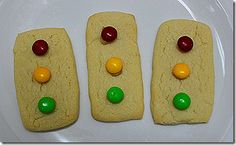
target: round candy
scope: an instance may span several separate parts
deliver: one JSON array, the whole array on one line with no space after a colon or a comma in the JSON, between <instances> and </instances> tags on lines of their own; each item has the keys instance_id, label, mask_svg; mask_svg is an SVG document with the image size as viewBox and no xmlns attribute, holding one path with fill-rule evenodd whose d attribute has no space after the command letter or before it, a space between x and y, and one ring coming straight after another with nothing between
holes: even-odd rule
<instances>
[{"instance_id":1,"label":"round candy","mask_svg":"<svg viewBox=\"0 0 236 145\"><path fill-rule=\"evenodd\" d=\"M179 38L178 41L178 45L179 49L183 52L187 52L191 50L193 46L193 42L191 38L187 36L183 36Z\"/></svg>"},{"instance_id":2,"label":"round candy","mask_svg":"<svg viewBox=\"0 0 236 145\"><path fill-rule=\"evenodd\" d=\"M48 45L46 41L42 40L38 40L36 41L35 41L32 47L32 50L36 55L41 56L45 54L48 50Z\"/></svg>"},{"instance_id":3,"label":"round candy","mask_svg":"<svg viewBox=\"0 0 236 145\"><path fill-rule=\"evenodd\" d=\"M172 74L177 78L181 80L184 79L188 77L190 73L190 70L187 64L181 63L177 64L176 64L172 70Z\"/></svg>"},{"instance_id":4,"label":"round candy","mask_svg":"<svg viewBox=\"0 0 236 145\"><path fill-rule=\"evenodd\" d=\"M111 42L114 41L117 37L117 32L115 28L110 26L103 28L102 33L101 31L101 36L103 40L107 42Z\"/></svg>"},{"instance_id":5,"label":"round candy","mask_svg":"<svg viewBox=\"0 0 236 145\"><path fill-rule=\"evenodd\" d=\"M114 86L115 87L111 87L107 92L107 98L111 103L115 104L119 103L123 100L124 96L124 93L121 88Z\"/></svg>"},{"instance_id":6,"label":"round candy","mask_svg":"<svg viewBox=\"0 0 236 145\"><path fill-rule=\"evenodd\" d=\"M176 109L180 110L184 110L188 108L190 106L191 102L191 100L189 96L185 93L181 93L183 92L176 94L173 100L173 103Z\"/></svg>"},{"instance_id":7,"label":"round candy","mask_svg":"<svg viewBox=\"0 0 236 145\"><path fill-rule=\"evenodd\" d=\"M34 79L38 82L40 83L44 83L50 80L51 76L50 70L48 68L44 67L40 67L36 68L33 74Z\"/></svg>"},{"instance_id":8,"label":"round candy","mask_svg":"<svg viewBox=\"0 0 236 145\"><path fill-rule=\"evenodd\" d=\"M115 75L119 75L121 72L123 67L122 60L119 58L115 57L111 57L111 58L107 60L106 65L106 69L110 74Z\"/></svg>"},{"instance_id":9,"label":"round candy","mask_svg":"<svg viewBox=\"0 0 236 145\"><path fill-rule=\"evenodd\" d=\"M56 106L56 104L55 100L51 97L44 97L40 99L38 103L38 108L40 111L41 112L45 114L48 114L54 111Z\"/></svg>"}]
</instances>

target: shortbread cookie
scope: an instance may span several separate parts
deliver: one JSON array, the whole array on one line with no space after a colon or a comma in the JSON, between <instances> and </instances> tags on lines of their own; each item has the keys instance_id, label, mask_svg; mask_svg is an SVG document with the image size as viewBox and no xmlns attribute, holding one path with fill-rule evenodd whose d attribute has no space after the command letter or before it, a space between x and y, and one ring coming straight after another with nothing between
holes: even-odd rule
<instances>
[{"instance_id":1,"label":"shortbread cookie","mask_svg":"<svg viewBox=\"0 0 236 145\"><path fill-rule=\"evenodd\" d=\"M137 119L141 119L144 111L143 92L143 86L139 50L137 44L137 29L135 19L133 15L119 12L102 12L90 16L87 25L86 41L87 45L87 59L88 71L89 89L89 93L91 104L91 110L93 118L99 121L110 122L116 122Z\"/></svg>"},{"instance_id":2,"label":"shortbread cookie","mask_svg":"<svg viewBox=\"0 0 236 145\"><path fill-rule=\"evenodd\" d=\"M153 118L155 123L164 124L200 123L208 122L213 109L214 97L214 75L213 52L213 47L212 36L210 28L205 24L191 20L184 20L171 20L164 23L160 26L157 36L153 56L153 69L151 85L151 109Z\"/></svg>"},{"instance_id":3,"label":"shortbread cookie","mask_svg":"<svg viewBox=\"0 0 236 145\"><path fill-rule=\"evenodd\" d=\"M65 30L61 28L50 28L46 29L38 29L18 34L15 44L14 51L14 74L17 99L22 121L26 129L33 131L46 131L61 128L73 123L78 118L79 106L79 88L75 62L71 42ZM45 50L46 45L49 47Z\"/></svg>"}]
</instances>

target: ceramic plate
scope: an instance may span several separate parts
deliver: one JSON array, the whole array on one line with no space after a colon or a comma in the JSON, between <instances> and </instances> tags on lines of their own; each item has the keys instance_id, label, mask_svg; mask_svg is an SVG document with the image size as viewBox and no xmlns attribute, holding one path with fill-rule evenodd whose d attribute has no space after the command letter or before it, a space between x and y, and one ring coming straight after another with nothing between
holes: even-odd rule
<instances>
[{"instance_id":1,"label":"ceramic plate","mask_svg":"<svg viewBox=\"0 0 236 145\"><path fill-rule=\"evenodd\" d=\"M229 131L233 121L233 38L233 24L232 16L233 2L230 1L206 0L118 0L36 0L0 0L0 67L0 97L1 101L0 110L0 121L2 141L30 141L51 142L59 141L66 142L70 141L77 142L160 142L210 142L223 141L225 134ZM155 38L158 29L161 23L171 19L181 19L179 18L192 19L208 24L211 28L214 40L215 84L215 101L213 113L209 123L205 124L168 126L154 125L149 106L150 100L150 85L152 69L152 56ZM66 128L55 131L44 133L35 133L25 130L21 121L17 104L14 82L13 48L16 36L20 32L32 29L46 27L62 27L66 29L72 41L79 77L80 91L80 116L77 122ZM85 38L86 24L89 16L95 13L103 11L119 11L132 13L136 18L138 29L138 43L141 55L144 87L145 107L144 115L142 120L122 122L123 123L104 123L95 121L92 117L90 111L90 103L88 95L88 82L86 58L86 47Z\"/></svg>"}]
</instances>

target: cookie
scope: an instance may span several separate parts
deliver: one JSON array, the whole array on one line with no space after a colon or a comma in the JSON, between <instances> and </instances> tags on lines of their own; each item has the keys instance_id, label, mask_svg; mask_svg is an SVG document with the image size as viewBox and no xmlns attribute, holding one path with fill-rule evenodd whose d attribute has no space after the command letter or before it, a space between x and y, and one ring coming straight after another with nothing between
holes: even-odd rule
<instances>
[{"instance_id":1,"label":"cookie","mask_svg":"<svg viewBox=\"0 0 236 145\"><path fill-rule=\"evenodd\" d=\"M153 118L155 123L169 125L186 123L201 123L208 122L212 113L214 100L214 74L213 51L213 46L211 30L207 25L196 21L180 19L181 20L171 20L164 23L160 26L156 39L153 56L153 67L151 86L151 109Z\"/></svg>"},{"instance_id":2,"label":"cookie","mask_svg":"<svg viewBox=\"0 0 236 145\"><path fill-rule=\"evenodd\" d=\"M88 80L89 90L89 94L91 105L91 110L93 118L99 121L108 122L117 122L129 120L140 119L142 118L144 110L143 91L143 85L141 67L139 49L137 45L137 28L134 16L130 14L119 12L100 12L89 17L87 25L86 39L87 51Z\"/></svg>"},{"instance_id":3,"label":"cookie","mask_svg":"<svg viewBox=\"0 0 236 145\"><path fill-rule=\"evenodd\" d=\"M79 89L76 68L72 46L69 38L66 32L63 28L49 28L45 29L41 29L33 30L21 33L17 36L14 48L14 75L15 85L19 109L22 121L25 128L31 131L48 131L64 127L69 125L76 121L78 117L79 107Z\"/></svg>"}]
</instances>

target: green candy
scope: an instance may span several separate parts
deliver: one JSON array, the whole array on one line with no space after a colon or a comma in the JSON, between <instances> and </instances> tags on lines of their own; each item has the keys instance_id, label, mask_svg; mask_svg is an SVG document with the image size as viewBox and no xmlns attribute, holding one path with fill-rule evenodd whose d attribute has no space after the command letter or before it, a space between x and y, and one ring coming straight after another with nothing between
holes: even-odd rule
<instances>
[{"instance_id":1,"label":"green candy","mask_svg":"<svg viewBox=\"0 0 236 145\"><path fill-rule=\"evenodd\" d=\"M111 103L115 104L119 103L123 100L124 96L124 93L121 88L114 86L115 87L111 87L107 92L107 98Z\"/></svg>"},{"instance_id":2,"label":"green candy","mask_svg":"<svg viewBox=\"0 0 236 145\"><path fill-rule=\"evenodd\" d=\"M56 104L55 100L51 97L44 97L40 99L38 103L38 107L40 111L41 112L45 114L48 114L54 111L56 106Z\"/></svg>"},{"instance_id":3,"label":"green candy","mask_svg":"<svg viewBox=\"0 0 236 145\"><path fill-rule=\"evenodd\" d=\"M173 103L176 109L180 110L184 110L188 108L190 106L191 102L191 100L189 96L185 93L181 93L183 92L176 94L173 100Z\"/></svg>"}]
</instances>

